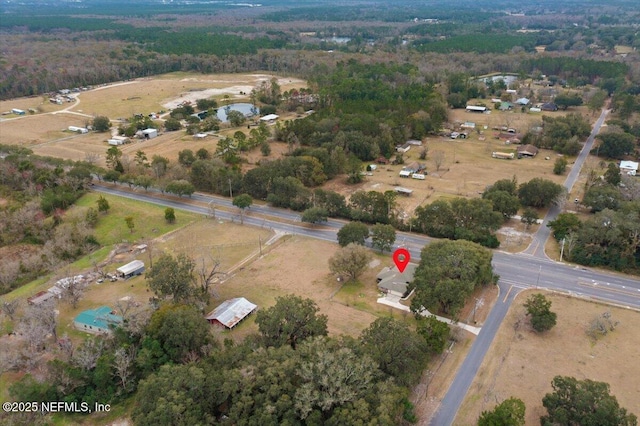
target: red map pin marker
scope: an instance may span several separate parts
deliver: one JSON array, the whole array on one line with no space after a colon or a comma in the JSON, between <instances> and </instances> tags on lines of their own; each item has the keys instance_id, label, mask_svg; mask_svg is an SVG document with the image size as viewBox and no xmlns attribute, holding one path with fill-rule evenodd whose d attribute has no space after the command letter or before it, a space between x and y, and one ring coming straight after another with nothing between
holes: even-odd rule
<instances>
[{"instance_id":1,"label":"red map pin marker","mask_svg":"<svg viewBox=\"0 0 640 426\"><path fill-rule=\"evenodd\" d=\"M410 254L408 250L404 248L398 248L393 254L393 259L396 266L401 273L403 273L407 266L410 260Z\"/></svg>"}]
</instances>

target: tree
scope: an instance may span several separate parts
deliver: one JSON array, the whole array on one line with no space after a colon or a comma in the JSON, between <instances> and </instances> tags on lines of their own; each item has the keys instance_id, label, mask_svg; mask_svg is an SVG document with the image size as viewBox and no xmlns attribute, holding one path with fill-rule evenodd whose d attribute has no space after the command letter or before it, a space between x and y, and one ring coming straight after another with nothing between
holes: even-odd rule
<instances>
[{"instance_id":1,"label":"tree","mask_svg":"<svg viewBox=\"0 0 640 426\"><path fill-rule=\"evenodd\" d=\"M487 192L483 193L483 198L488 199L493 204L493 210L502 214L505 219L508 219L516 214L520 206L520 202L516 196L506 191L500 190L492 190Z\"/></svg>"},{"instance_id":2,"label":"tree","mask_svg":"<svg viewBox=\"0 0 640 426\"><path fill-rule=\"evenodd\" d=\"M84 283L82 279L76 279L76 277L72 277L67 279L66 287L63 292L64 297L71 305L74 310L77 307L78 303L83 296L84 295L85 287Z\"/></svg>"},{"instance_id":3,"label":"tree","mask_svg":"<svg viewBox=\"0 0 640 426\"><path fill-rule=\"evenodd\" d=\"M606 101L607 93L601 90L597 90L587 102L587 105L590 111L594 114L599 111L604 107Z\"/></svg>"},{"instance_id":4,"label":"tree","mask_svg":"<svg viewBox=\"0 0 640 426\"><path fill-rule=\"evenodd\" d=\"M89 207L86 212L85 217L86 224L91 228L95 228L97 224L99 219L98 215L98 211L92 207Z\"/></svg>"},{"instance_id":5,"label":"tree","mask_svg":"<svg viewBox=\"0 0 640 426\"><path fill-rule=\"evenodd\" d=\"M575 94L560 94L555 97L554 101L557 105L557 106L563 110L567 110L570 106L579 106L583 104L583 99L579 95Z\"/></svg>"},{"instance_id":6,"label":"tree","mask_svg":"<svg viewBox=\"0 0 640 426\"><path fill-rule=\"evenodd\" d=\"M134 231L135 225L133 216L126 216L124 219L127 226L132 234Z\"/></svg>"},{"instance_id":7,"label":"tree","mask_svg":"<svg viewBox=\"0 0 640 426\"><path fill-rule=\"evenodd\" d=\"M607 209L618 210L622 202L622 195L618 189L608 184L597 184L590 187L585 193L582 202L583 205L590 207L592 214Z\"/></svg>"},{"instance_id":8,"label":"tree","mask_svg":"<svg viewBox=\"0 0 640 426\"><path fill-rule=\"evenodd\" d=\"M553 230L553 234L557 241L560 241L565 238L570 234L578 231L581 227L582 223L577 215L573 213L560 213L555 220L549 222L547 226Z\"/></svg>"},{"instance_id":9,"label":"tree","mask_svg":"<svg viewBox=\"0 0 640 426\"><path fill-rule=\"evenodd\" d=\"M518 190L518 196L522 205L532 207L547 207L557 200L565 190L563 186L546 179L538 178L534 178L528 182L521 184Z\"/></svg>"},{"instance_id":10,"label":"tree","mask_svg":"<svg viewBox=\"0 0 640 426\"><path fill-rule=\"evenodd\" d=\"M227 119L231 125L231 126L236 127L238 127L242 125L246 120L246 118L242 112L236 110L232 110L227 113Z\"/></svg>"},{"instance_id":11,"label":"tree","mask_svg":"<svg viewBox=\"0 0 640 426\"><path fill-rule=\"evenodd\" d=\"M260 146L260 150L263 156L269 156L271 153L271 148L270 144L266 141L263 141Z\"/></svg>"},{"instance_id":12,"label":"tree","mask_svg":"<svg viewBox=\"0 0 640 426\"><path fill-rule=\"evenodd\" d=\"M392 225L382 224L375 224L371 229L372 246L378 249L382 252L386 251L391 249L396 239L396 233L395 229Z\"/></svg>"},{"instance_id":13,"label":"tree","mask_svg":"<svg viewBox=\"0 0 640 426\"><path fill-rule=\"evenodd\" d=\"M141 150L137 150L135 154L134 161L139 167L147 168L150 167L148 160L148 159L145 152Z\"/></svg>"},{"instance_id":14,"label":"tree","mask_svg":"<svg viewBox=\"0 0 640 426\"><path fill-rule=\"evenodd\" d=\"M190 167L196 160L196 156L194 155L193 151L189 149L186 149L178 152L178 159L179 163L186 167Z\"/></svg>"},{"instance_id":15,"label":"tree","mask_svg":"<svg viewBox=\"0 0 640 426\"><path fill-rule=\"evenodd\" d=\"M157 341L169 360L175 363L183 363L194 355L199 356L207 351L206 346L213 343L209 325L197 308L191 305L175 304L166 304L153 313L147 327L148 339Z\"/></svg>"},{"instance_id":16,"label":"tree","mask_svg":"<svg viewBox=\"0 0 640 426\"><path fill-rule=\"evenodd\" d=\"M326 209L321 207L312 207L307 209L302 213L301 217L301 221L307 223L315 224L321 222L326 222L328 217L328 213Z\"/></svg>"},{"instance_id":17,"label":"tree","mask_svg":"<svg viewBox=\"0 0 640 426\"><path fill-rule=\"evenodd\" d=\"M428 351L435 354L439 354L443 352L450 336L451 332L449 325L446 323L437 319L435 315L424 316L420 315L417 318L417 332L422 336L426 343Z\"/></svg>"},{"instance_id":18,"label":"tree","mask_svg":"<svg viewBox=\"0 0 640 426\"><path fill-rule=\"evenodd\" d=\"M456 315L474 289L490 284L494 284L497 280L491 264L492 255L490 251L477 244L465 240L451 241L444 240L431 243L422 249L420 263L414 275L415 296L412 301L411 308L414 313L419 314L425 309L438 309L447 314Z\"/></svg>"},{"instance_id":19,"label":"tree","mask_svg":"<svg viewBox=\"0 0 640 426\"><path fill-rule=\"evenodd\" d=\"M338 241L340 246L344 247L351 243L355 243L357 244L364 245L366 240L369 236L369 228L364 224L360 222L350 222L342 227L337 234Z\"/></svg>"},{"instance_id":20,"label":"tree","mask_svg":"<svg viewBox=\"0 0 640 426\"><path fill-rule=\"evenodd\" d=\"M108 170L104 173L103 177L104 181L111 182L115 183L119 181L122 173L116 170Z\"/></svg>"},{"instance_id":21,"label":"tree","mask_svg":"<svg viewBox=\"0 0 640 426\"><path fill-rule=\"evenodd\" d=\"M107 149L106 154L106 159L105 159L107 167L111 169L120 171L122 173L123 170L118 170L118 166L122 167L121 163L121 159L123 154L121 150L116 146L112 146Z\"/></svg>"},{"instance_id":22,"label":"tree","mask_svg":"<svg viewBox=\"0 0 640 426\"><path fill-rule=\"evenodd\" d=\"M527 314L530 318L531 324L534 330L538 332L549 331L556 323L556 313L550 311L550 309L552 302L546 298L543 294L538 293L529 296L523 306L527 309Z\"/></svg>"},{"instance_id":23,"label":"tree","mask_svg":"<svg viewBox=\"0 0 640 426\"><path fill-rule=\"evenodd\" d=\"M529 208L525 208L521 216L521 222L525 224L525 228L529 230L529 227L537 222L539 218L538 214L536 210L528 207Z\"/></svg>"},{"instance_id":24,"label":"tree","mask_svg":"<svg viewBox=\"0 0 640 426\"><path fill-rule=\"evenodd\" d=\"M240 216L241 224L243 224L243 220L245 209L249 208L253 204L253 200L251 196L247 194L242 194L233 198L232 204L240 209Z\"/></svg>"},{"instance_id":25,"label":"tree","mask_svg":"<svg viewBox=\"0 0 640 426\"><path fill-rule=\"evenodd\" d=\"M572 377L562 376L555 376L551 383L554 391L545 395L542 402L548 414L541 417L541 425L548 426L559 424L564 425L631 426L637 425L637 417L624 408L620 407L616 397L610 394L609 385L603 382L592 381L588 379L578 380Z\"/></svg>"},{"instance_id":26,"label":"tree","mask_svg":"<svg viewBox=\"0 0 640 426\"><path fill-rule=\"evenodd\" d=\"M204 148L200 148L195 154L198 160L207 160L211 158L211 154L210 153L207 149L203 147Z\"/></svg>"},{"instance_id":27,"label":"tree","mask_svg":"<svg viewBox=\"0 0 640 426\"><path fill-rule=\"evenodd\" d=\"M598 134L596 138L600 140L600 144L596 151L598 155L610 158L620 159L627 154L633 152L635 144L635 137L631 134L618 131L610 131Z\"/></svg>"},{"instance_id":28,"label":"tree","mask_svg":"<svg viewBox=\"0 0 640 426\"><path fill-rule=\"evenodd\" d=\"M301 382L295 393L295 406L302 420L309 418L306 424L319 424L313 420L313 412L322 413L326 416L350 402L356 403L371 391L375 384L376 366L375 362L367 355L362 356L349 347L328 348L321 338L317 338L305 343L300 349L303 353L298 372ZM345 424L346 419L353 421L353 415L345 415L343 421L330 422L330 424ZM356 424L367 424L359 420Z\"/></svg>"},{"instance_id":29,"label":"tree","mask_svg":"<svg viewBox=\"0 0 640 426\"><path fill-rule=\"evenodd\" d=\"M195 192L195 188L192 183L184 179L175 180L168 183L166 187L166 192L172 193L177 195L181 197L185 195L191 196Z\"/></svg>"},{"instance_id":30,"label":"tree","mask_svg":"<svg viewBox=\"0 0 640 426\"><path fill-rule=\"evenodd\" d=\"M110 206L108 200L103 196L101 194L96 202L98 207L98 211L101 213L106 213L110 208Z\"/></svg>"},{"instance_id":31,"label":"tree","mask_svg":"<svg viewBox=\"0 0 640 426\"><path fill-rule=\"evenodd\" d=\"M331 271L335 274L348 276L350 281L355 281L361 273L365 271L371 259L371 255L367 248L355 243L351 243L346 246L338 250L329 260L329 266Z\"/></svg>"},{"instance_id":32,"label":"tree","mask_svg":"<svg viewBox=\"0 0 640 426\"><path fill-rule=\"evenodd\" d=\"M175 222L176 218L175 214L175 210L172 208L169 207L165 209L164 214L165 219L167 223L172 224Z\"/></svg>"},{"instance_id":33,"label":"tree","mask_svg":"<svg viewBox=\"0 0 640 426\"><path fill-rule=\"evenodd\" d=\"M159 296L165 298L171 296L174 301L183 301L188 299L192 293L192 286L194 279L194 262L184 254L180 254L175 258L169 254L163 254L154 263L152 268L147 272L145 277L148 281L149 288Z\"/></svg>"},{"instance_id":34,"label":"tree","mask_svg":"<svg viewBox=\"0 0 640 426\"><path fill-rule=\"evenodd\" d=\"M426 356L427 346L421 335L411 330L406 324L389 317L376 319L369 327L362 332L360 339L363 345L364 353L370 356L378 365L383 372L395 378L397 382L403 386L412 386L420 377L428 361Z\"/></svg>"},{"instance_id":35,"label":"tree","mask_svg":"<svg viewBox=\"0 0 640 426\"><path fill-rule=\"evenodd\" d=\"M218 406L224 403L229 394L229 390L222 387L221 380L211 380L221 373L209 371L195 364L187 365L163 365L158 372L141 381L135 399L135 405L131 416L136 425L145 426L168 425L182 426L212 424L216 424L216 417L219 413Z\"/></svg>"},{"instance_id":36,"label":"tree","mask_svg":"<svg viewBox=\"0 0 640 426\"><path fill-rule=\"evenodd\" d=\"M566 171L567 163L568 165L567 161L564 157L561 157L557 158L554 164L553 173L557 175L561 175Z\"/></svg>"},{"instance_id":37,"label":"tree","mask_svg":"<svg viewBox=\"0 0 640 426\"><path fill-rule=\"evenodd\" d=\"M362 174L362 161L352 154L347 161L346 168L346 172L348 176L347 179L347 183L354 184L362 182L363 179Z\"/></svg>"},{"instance_id":38,"label":"tree","mask_svg":"<svg viewBox=\"0 0 640 426\"><path fill-rule=\"evenodd\" d=\"M154 181L154 180L151 176L143 175L138 175L140 176L136 176L134 180L134 184L142 188L146 191L153 185Z\"/></svg>"},{"instance_id":39,"label":"tree","mask_svg":"<svg viewBox=\"0 0 640 426\"><path fill-rule=\"evenodd\" d=\"M314 336L327 336L327 315L318 315L319 307L310 299L305 299L292 295L276 297L276 304L268 309L257 311L256 322L266 345L277 347L287 344L296 349L297 345L304 340Z\"/></svg>"},{"instance_id":40,"label":"tree","mask_svg":"<svg viewBox=\"0 0 640 426\"><path fill-rule=\"evenodd\" d=\"M171 117L172 118L169 118L165 121L164 126L167 131L174 131L179 130L183 127L179 119Z\"/></svg>"},{"instance_id":41,"label":"tree","mask_svg":"<svg viewBox=\"0 0 640 426\"><path fill-rule=\"evenodd\" d=\"M438 150L433 152L433 160L436 167L436 171L439 171L444 162L445 158L445 154L444 151Z\"/></svg>"},{"instance_id":42,"label":"tree","mask_svg":"<svg viewBox=\"0 0 640 426\"><path fill-rule=\"evenodd\" d=\"M95 131L100 132L108 132L111 127L111 123L108 117L102 116L97 116L93 119L93 123L92 126Z\"/></svg>"},{"instance_id":43,"label":"tree","mask_svg":"<svg viewBox=\"0 0 640 426\"><path fill-rule=\"evenodd\" d=\"M525 426L525 405L523 401L517 398L512 397L499 404L490 411L483 411L478 421L478 426Z\"/></svg>"},{"instance_id":44,"label":"tree","mask_svg":"<svg viewBox=\"0 0 640 426\"><path fill-rule=\"evenodd\" d=\"M619 185L621 181L621 174L620 169L617 164L613 163L609 163L607 169L604 174L605 181L611 185L615 187Z\"/></svg>"}]
</instances>

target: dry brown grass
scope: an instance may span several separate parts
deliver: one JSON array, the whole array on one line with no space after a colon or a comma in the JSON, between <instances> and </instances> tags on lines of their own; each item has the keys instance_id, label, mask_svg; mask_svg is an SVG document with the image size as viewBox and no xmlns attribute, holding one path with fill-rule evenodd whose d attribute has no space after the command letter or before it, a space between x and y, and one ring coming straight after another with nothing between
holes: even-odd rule
<instances>
[{"instance_id":1,"label":"dry brown grass","mask_svg":"<svg viewBox=\"0 0 640 426\"><path fill-rule=\"evenodd\" d=\"M558 314L556 326L548 332L540 335L531 330L525 319L525 310L522 305L531 291L519 295L503 323L471 387L455 421L455 425L475 425L478 417L483 410L490 410L498 403L513 396L522 399L526 406L526 424L536 424L545 412L541 401L545 394L552 391L550 383L554 376L563 375L606 382L610 384L612 394L616 396L621 406L636 414L640 414L640 388L637 381L640 376L640 346L636 343L640 337L640 316L638 312L609 306L557 294L547 294L553 304L551 309ZM594 343L584 332L592 319L609 310L614 320L621 322L616 330Z\"/></svg>"},{"instance_id":2,"label":"dry brown grass","mask_svg":"<svg viewBox=\"0 0 640 426\"><path fill-rule=\"evenodd\" d=\"M223 74L207 75L180 72L108 85L79 94L80 104L73 110L93 115L105 115L113 119L126 118L138 113L147 114L173 108L180 102L186 100L194 101L200 98L214 97L221 104L225 95L234 101L247 100L249 93L263 81L271 79L273 75L256 73L244 74ZM306 82L293 78L278 78L282 91L298 88L306 87Z\"/></svg>"},{"instance_id":3,"label":"dry brown grass","mask_svg":"<svg viewBox=\"0 0 640 426\"><path fill-rule=\"evenodd\" d=\"M86 126L96 115L106 115L116 127L117 119L129 117L136 113L149 113L167 109L184 100L194 101L200 98L213 97L222 105L226 95L232 101L248 101L251 90L259 86L261 82L273 78L271 74L231 74L205 75L189 73L174 73L161 76L106 85L77 94L78 104L51 105L45 97L24 98L0 102L0 110L39 108L46 113L69 108L69 112L50 114L39 113L0 121L1 142L29 146L38 154L74 160L84 160L87 153L100 155L103 159L110 133L75 135L65 130L71 125ZM218 137L211 137L202 141L197 141L183 131L167 132L152 140L138 142L120 147L125 154L134 157L136 150L144 150L149 158L155 155L165 156L171 160L176 160L179 151L189 148L195 151L203 147L211 151L216 149ZM306 81L294 78L277 77L282 91L306 87ZM239 129L247 133L246 127L236 128L222 128L220 136L229 136ZM260 154L258 149L250 157L249 162L257 161ZM295 114L281 114L282 119L295 119ZM272 157L281 152L274 150Z\"/></svg>"},{"instance_id":4,"label":"dry brown grass","mask_svg":"<svg viewBox=\"0 0 640 426\"><path fill-rule=\"evenodd\" d=\"M89 138L94 135L77 135L68 131L68 126L75 126L84 127L88 118L77 115L60 113L58 114L44 114L28 115L15 119L0 121L0 132L2 143L28 146L45 143L57 143L53 141L64 138L73 138L70 140L83 140Z\"/></svg>"},{"instance_id":5,"label":"dry brown grass","mask_svg":"<svg viewBox=\"0 0 640 426\"><path fill-rule=\"evenodd\" d=\"M342 181L329 182L330 187L348 196L358 190L372 190L383 191L392 190L396 186L406 187L414 191L411 197L397 197L401 210L412 212L417 206L430 203L440 198L465 197L478 197L487 186L499 179L511 179L514 175L521 184L535 177L542 177L561 184L565 177L552 174L554 158L556 154L548 150L543 150L534 158L507 160L493 159L490 152L516 149L488 135L485 141L478 140L478 135L471 135L470 139L428 138L425 144L429 149L429 155L425 161L419 160L420 147L413 147L404 156L405 165L415 161L426 163L428 174L425 180L420 180L398 177L403 165L381 165L360 185L347 185ZM440 170L436 170L433 154L437 151L444 151L445 158ZM544 160L548 156L552 160Z\"/></svg>"}]
</instances>

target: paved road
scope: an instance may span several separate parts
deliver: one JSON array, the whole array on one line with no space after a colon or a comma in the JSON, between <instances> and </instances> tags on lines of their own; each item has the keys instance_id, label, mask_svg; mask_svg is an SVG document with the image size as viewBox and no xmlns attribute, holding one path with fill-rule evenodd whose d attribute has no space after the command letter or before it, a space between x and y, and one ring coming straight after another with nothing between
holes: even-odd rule
<instances>
[{"instance_id":1,"label":"paved road","mask_svg":"<svg viewBox=\"0 0 640 426\"><path fill-rule=\"evenodd\" d=\"M635 277L578 267L523 253L514 254L498 251L493 253L493 263L496 273L500 275L500 286L505 294L513 286L512 293L524 288L540 287L592 298L640 309L640 281ZM298 213L264 206L253 205L245 216L244 220L245 224L269 228L280 231L333 242L337 241L337 231L347 222L333 219L320 226L312 226L300 223ZM230 200L223 198L196 193L191 199L187 198L182 199L162 197L155 192L129 191L120 186L108 185L94 185L96 191L189 211L204 215L209 215L208 204L213 201L217 206L233 207ZM421 249L432 240L423 235L402 232L398 232L395 247L405 247L409 250L414 261L419 261ZM215 213L218 219L239 221L239 215L218 208Z\"/></svg>"},{"instance_id":2,"label":"paved road","mask_svg":"<svg viewBox=\"0 0 640 426\"><path fill-rule=\"evenodd\" d=\"M494 306L451 385L431 423L436 426L452 424L459 408L513 300L523 288L542 288L600 300L640 310L640 282L637 278L612 273L596 271L552 261L544 253L544 244L550 232L546 224L560 213L559 207L553 207L548 213L528 249L524 253L513 254L497 251L493 255L494 270L499 274L500 297ZM337 231L347 222L331 219L321 226L313 227L295 223L300 221L300 214L287 210L279 209L264 205L253 205L244 220L247 224L266 227L281 231L329 241L337 241ZM207 206L234 208L229 198L194 193L191 199L200 205L194 205L184 200L169 200L152 191L146 193L125 191L115 186L95 185L95 190L203 214L211 212ZM568 191L572 188L608 111L603 111L564 184ZM419 260L421 249L432 240L424 235L399 232L395 247L406 247L410 252L413 260ZM237 220L238 216L230 212L216 209L216 217L227 220Z\"/></svg>"},{"instance_id":3,"label":"paved road","mask_svg":"<svg viewBox=\"0 0 640 426\"><path fill-rule=\"evenodd\" d=\"M640 302L640 290L637 279L619 282L609 275L591 272L584 268L575 268L549 261L544 251L546 241L550 237L551 229L546 225L555 219L562 210L560 206L552 205L527 248L522 254L512 255L497 252L494 256L494 268L501 276L499 283L501 294L506 292L507 297L497 303L482 330L472 345L470 352L461 366L452 384L430 424L436 426L452 424L460 407L497 332L498 327L516 294L524 288L537 287L562 291L571 294L605 300L625 306L637 307ZM579 176L580 171L592 148L595 139L609 111L603 110L563 184L565 189L570 192ZM494 320L499 320L496 326Z\"/></svg>"},{"instance_id":4,"label":"paved road","mask_svg":"<svg viewBox=\"0 0 640 426\"><path fill-rule=\"evenodd\" d=\"M607 115L611 111L604 109L595 124L591 133L572 167L563 185L569 194L579 176L582 167L593 147L596 135L599 133L601 127L605 120ZM546 257L544 250L545 243L551 234L551 229L546 226L549 222L555 220L562 210L560 206L552 205L538 230L534 235L530 244L524 252L539 257ZM570 203L573 203L573 200L566 200Z\"/></svg>"}]
</instances>

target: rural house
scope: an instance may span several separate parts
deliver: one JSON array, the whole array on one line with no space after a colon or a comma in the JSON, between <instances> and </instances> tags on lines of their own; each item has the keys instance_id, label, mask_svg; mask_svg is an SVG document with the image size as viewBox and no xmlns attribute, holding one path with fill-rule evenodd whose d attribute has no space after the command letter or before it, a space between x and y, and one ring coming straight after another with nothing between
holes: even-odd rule
<instances>
[{"instance_id":1,"label":"rural house","mask_svg":"<svg viewBox=\"0 0 640 426\"><path fill-rule=\"evenodd\" d=\"M408 286L413 280L416 269L418 265L414 263L408 263L403 273L401 273L395 266L383 268L376 278L378 289L383 293L388 294L402 298L406 297L408 292Z\"/></svg>"},{"instance_id":2,"label":"rural house","mask_svg":"<svg viewBox=\"0 0 640 426\"><path fill-rule=\"evenodd\" d=\"M412 145L408 143L405 143L405 144L397 146L396 147L396 152L403 153L405 153L409 151Z\"/></svg>"},{"instance_id":3,"label":"rural house","mask_svg":"<svg viewBox=\"0 0 640 426\"><path fill-rule=\"evenodd\" d=\"M228 329L232 329L242 321L246 317L256 310L257 306L246 299L242 297L226 300L206 316L206 320L211 324L216 324L224 327Z\"/></svg>"},{"instance_id":4,"label":"rural house","mask_svg":"<svg viewBox=\"0 0 640 426\"><path fill-rule=\"evenodd\" d=\"M118 326L123 322L123 318L119 315L115 315L111 308L107 306L103 306L98 308L81 312L74 320L74 325L76 329L94 334L110 333L112 327Z\"/></svg>"}]
</instances>

